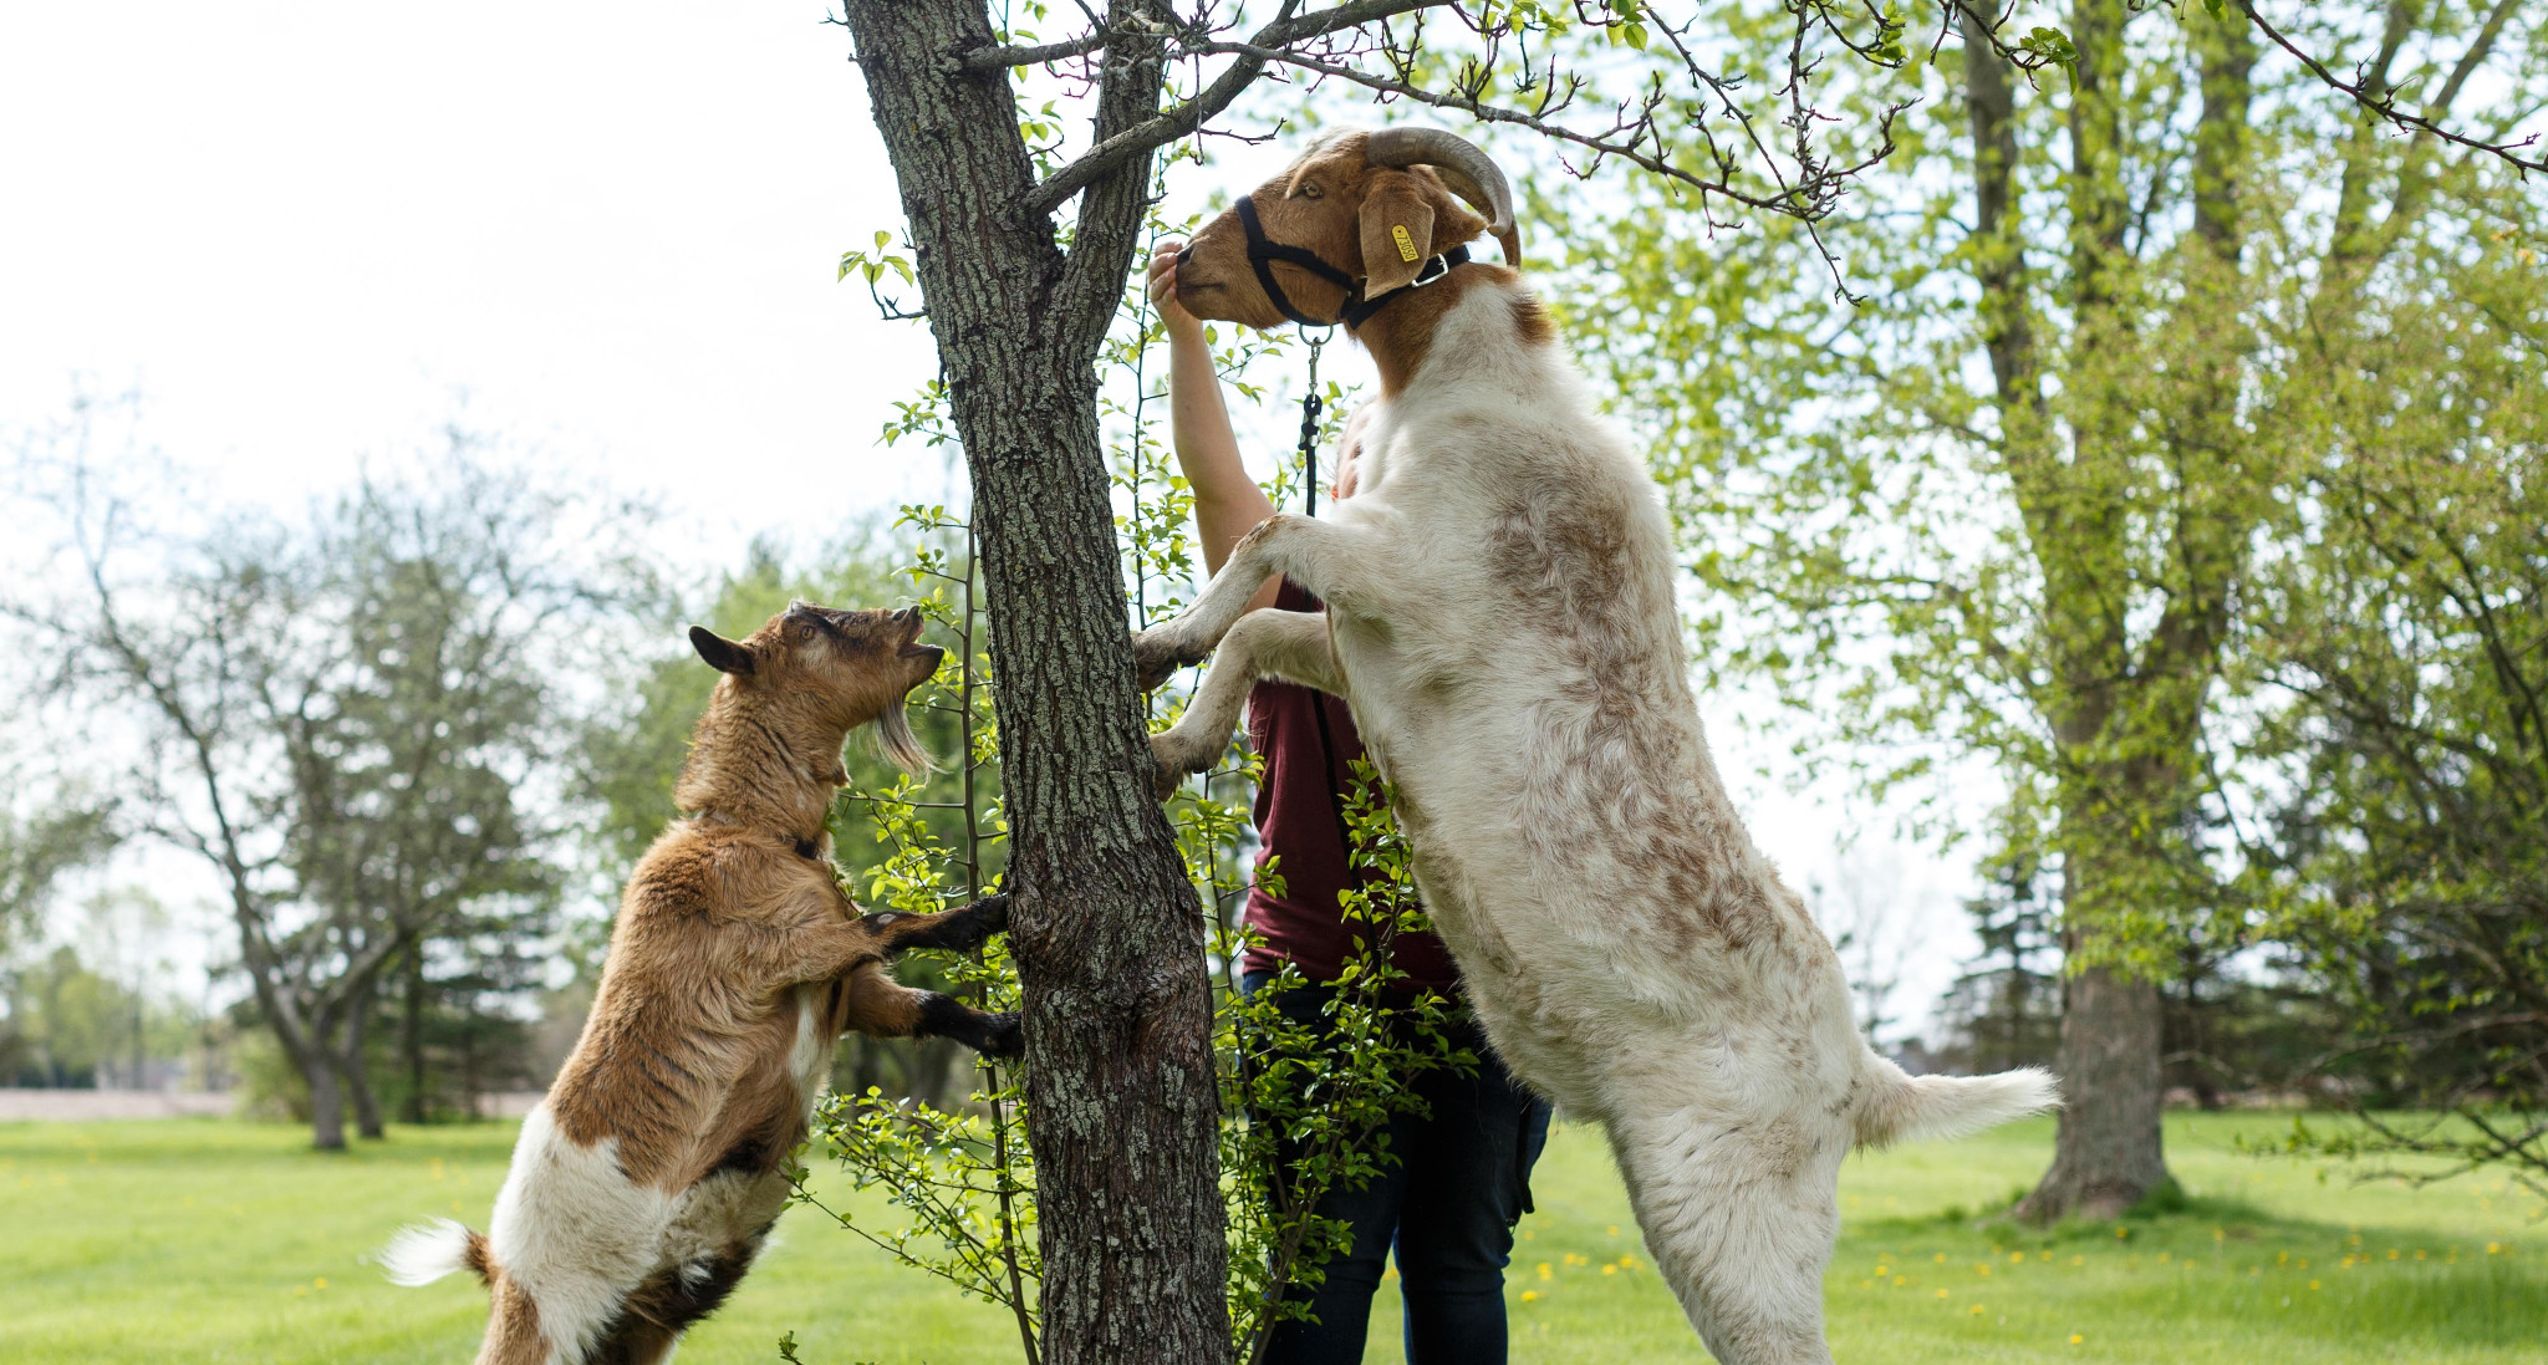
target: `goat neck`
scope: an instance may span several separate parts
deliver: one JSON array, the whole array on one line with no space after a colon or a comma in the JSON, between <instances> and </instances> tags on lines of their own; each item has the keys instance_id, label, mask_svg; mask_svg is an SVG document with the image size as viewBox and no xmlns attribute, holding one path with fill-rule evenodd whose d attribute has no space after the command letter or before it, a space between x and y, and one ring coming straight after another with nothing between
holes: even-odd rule
<instances>
[{"instance_id":1,"label":"goat neck","mask_svg":"<svg viewBox=\"0 0 2548 1365\"><path fill-rule=\"evenodd\" d=\"M1352 334L1372 357L1381 379L1383 398L1391 398L1403 393L1429 356L1441 322L1455 308L1480 291L1496 291L1509 295L1514 342L1518 346L1538 347L1554 341L1554 328L1538 299L1522 287L1519 272L1500 266L1474 261L1453 270L1433 284L1404 291Z\"/></svg>"},{"instance_id":2,"label":"goat neck","mask_svg":"<svg viewBox=\"0 0 2548 1365\"><path fill-rule=\"evenodd\" d=\"M847 780L839 756L850 728L791 708L771 706L729 681L719 683L718 694L696 728L690 752L675 788L676 805L700 819L758 830L791 844L823 846L833 793Z\"/></svg>"}]
</instances>

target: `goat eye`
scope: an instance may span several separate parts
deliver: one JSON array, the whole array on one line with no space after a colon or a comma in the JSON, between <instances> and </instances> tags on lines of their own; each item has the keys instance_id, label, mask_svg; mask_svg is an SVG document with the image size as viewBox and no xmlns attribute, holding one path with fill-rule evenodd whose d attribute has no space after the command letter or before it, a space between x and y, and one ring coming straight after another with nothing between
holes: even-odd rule
<instances>
[{"instance_id":1,"label":"goat eye","mask_svg":"<svg viewBox=\"0 0 2548 1365\"><path fill-rule=\"evenodd\" d=\"M1315 182L1304 182L1299 188L1299 193L1301 197L1312 200L1322 199L1324 195L1323 188Z\"/></svg>"}]
</instances>

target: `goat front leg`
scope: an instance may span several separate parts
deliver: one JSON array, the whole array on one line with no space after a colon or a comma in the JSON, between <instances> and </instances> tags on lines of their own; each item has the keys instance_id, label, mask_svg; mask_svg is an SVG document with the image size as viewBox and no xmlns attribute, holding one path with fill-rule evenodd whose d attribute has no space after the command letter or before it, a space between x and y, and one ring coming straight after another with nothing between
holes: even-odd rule
<instances>
[{"instance_id":1,"label":"goat front leg","mask_svg":"<svg viewBox=\"0 0 2548 1365\"><path fill-rule=\"evenodd\" d=\"M859 922L877 935L878 943L888 960L909 949L973 950L1007 927L1011 899L1005 892L978 900L958 909L930 914L881 912L865 915Z\"/></svg>"},{"instance_id":2,"label":"goat front leg","mask_svg":"<svg viewBox=\"0 0 2548 1365\"><path fill-rule=\"evenodd\" d=\"M1139 688L1152 691L1178 668L1203 661L1246 612L1246 606L1268 577L1281 576L1330 604L1352 611L1370 611L1391 580L1389 552L1381 535L1370 524L1318 520L1280 512L1259 523L1234 546L1230 556L1196 600L1174 619L1135 633L1133 645Z\"/></svg>"},{"instance_id":3,"label":"goat front leg","mask_svg":"<svg viewBox=\"0 0 2548 1365\"><path fill-rule=\"evenodd\" d=\"M1257 681L1271 679L1295 683L1334 695L1344 696L1344 680L1335 662L1327 619L1322 614L1265 608L1248 613L1224 636L1221 653L1176 725L1150 739L1158 767L1158 795L1165 801L1185 775L1209 770L1226 747L1247 697Z\"/></svg>"},{"instance_id":4,"label":"goat front leg","mask_svg":"<svg viewBox=\"0 0 2548 1365\"><path fill-rule=\"evenodd\" d=\"M984 1013L941 993L902 986L893 980L880 962L870 961L852 970L841 982L845 997L846 1026L873 1037L950 1037L991 1057L1012 1058L1022 1053L1022 1032L1016 1012Z\"/></svg>"}]
</instances>

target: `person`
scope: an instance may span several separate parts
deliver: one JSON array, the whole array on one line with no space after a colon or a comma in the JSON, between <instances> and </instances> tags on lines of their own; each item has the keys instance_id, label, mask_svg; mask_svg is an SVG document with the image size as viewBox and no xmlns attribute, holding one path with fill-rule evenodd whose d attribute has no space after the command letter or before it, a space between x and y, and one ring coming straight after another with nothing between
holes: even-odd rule
<instances>
[{"instance_id":1,"label":"person","mask_svg":"<svg viewBox=\"0 0 2548 1365\"><path fill-rule=\"evenodd\" d=\"M1519 1218L1529 1207L1528 1176L1545 1142L1551 1110L1510 1075L1464 1012L1455 1012L1451 1043L1479 1057L1474 1073L1432 1068L1411 1080L1422 1107L1390 1121L1383 1172L1362 1188L1330 1188L1316 1202L1317 1213L1349 1224L1351 1247L1329 1262L1318 1287L1285 1291L1310 1306L1310 1317L1277 1325L1265 1358L1274 1365L1325 1365L1362 1359L1372 1299L1394 1250L1403 1306L1405 1358L1414 1365L1492 1365L1508 1356L1503 1280ZM1247 733L1265 768L1253 805L1263 861L1279 858L1282 894L1252 887L1244 912L1255 935L1242 963L1242 989L1253 994L1289 962L1309 981L1276 1002L1289 1018L1315 1026L1356 941L1343 919L1338 897L1352 875L1340 810L1363 747L1345 701L1290 684L1264 681L1249 696ZM1177 241L1158 246L1147 279L1169 342L1171 417L1175 455L1192 489L1200 545L1208 570L1218 572L1241 536L1276 510L1243 467L1201 323L1174 298ZM1459 976L1442 942L1432 934L1400 933L1392 946L1401 989L1458 998ZM1348 423L1331 493L1339 502L1354 495L1365 408ZM1249 606L1319 611L1317 600L1294 583L1271 578ZM1278 1136L1278 1161L1293 1150Z\"/></svg>"}]
</instances>

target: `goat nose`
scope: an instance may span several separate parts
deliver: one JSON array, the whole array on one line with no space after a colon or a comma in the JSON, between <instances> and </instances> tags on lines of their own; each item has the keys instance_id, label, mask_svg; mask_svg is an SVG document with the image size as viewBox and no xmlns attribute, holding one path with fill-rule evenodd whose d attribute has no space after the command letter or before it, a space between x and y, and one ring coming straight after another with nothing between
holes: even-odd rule
<instances>
[{"instance_id":1,"label":"goat nose","mask_svg":"<svg viewBox=\"0 0 2548 1365\"><path fill-rule=\"evenodd\" d=\"M1184 265L1190 257L1194 249L1193 243L1189 243L1176 253L1175 262L1180 266Z\"/></svg>"}]
</instances>

